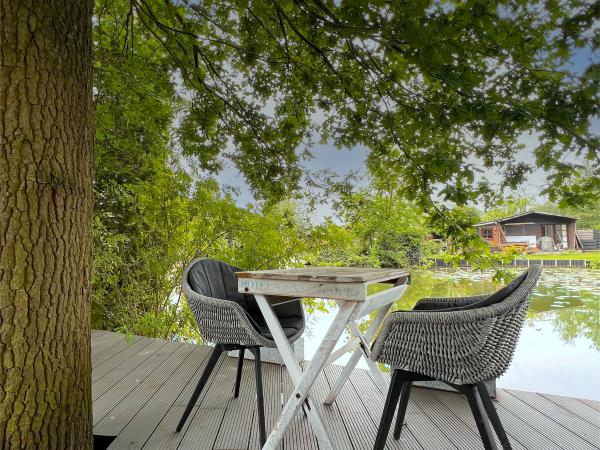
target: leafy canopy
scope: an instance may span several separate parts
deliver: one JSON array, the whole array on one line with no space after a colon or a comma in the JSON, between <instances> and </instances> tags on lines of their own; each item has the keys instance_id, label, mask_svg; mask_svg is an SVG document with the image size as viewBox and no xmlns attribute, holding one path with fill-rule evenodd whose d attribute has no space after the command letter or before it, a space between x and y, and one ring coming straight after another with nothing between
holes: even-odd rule
<instances>
[{"instance_id":1,"label":"leafy canopy","mask_svg":"<svg viewBox=\"0 0 600 450\"><path fill-rule=\"evenodd\" d=\"M130 21L140 21L166 50L191 98L180 134L183 152L197 156L202 167L213 170L219 163L219 155L227 154L244 174L255 193L279 198L291 194L302 179L301 159L315 136L342 146L364 145L370 149L368 168L382 184L398 185L405 197L426 209L441 226L464 228L459 216L452 218L446 207L492 198L495 192L478 172L477 163L500 174L504 185L514 187L523 182L535 164L550 174L546 194L566 204L581 204L598 193L600 140L592 131L591 119L598 116L598 63L584 57L598 48L597 3L577 0L551 1L423 1L400 2L349 0L208 1L168 0L131 0ZM525 134L535 138L534 161L519 162L516 157ZM584 184L572 182L585 159L591 167ZM584 56L583 66L571 70L568 63L575 55Z\"/></svg>"}]
</instances>

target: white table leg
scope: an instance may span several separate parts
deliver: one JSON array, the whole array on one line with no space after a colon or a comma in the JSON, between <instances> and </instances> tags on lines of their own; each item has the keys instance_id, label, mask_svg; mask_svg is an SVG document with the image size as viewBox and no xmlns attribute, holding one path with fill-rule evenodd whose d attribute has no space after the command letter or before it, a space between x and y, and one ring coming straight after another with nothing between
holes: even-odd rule
<instances>
[{"instance_id":1,"label":"white table leg","mask_svg":"<svg viewBox=\"0 0 600 450\"><path fill-rule=\"evenodd\" d=\"M350 326L352 333L361 338L361 345L358 347L367 364L373 376L374 381L384 396L386 396L389 387L388 383L383 376L375 362L371 360L370 355L370 344L368 340L360 334L359 330L355 323L351 323Z\"/></svg>"},{"instance_id":2,"label":"white table leg","mask_svg":"<svg viewBox=\"0 0 600 450\"><path fill-rule=\"evenodd\" d=\"M296 412L306 399L311 388L357 307L358 303L354 302L346 302L336 316L319 347L313 359L303 374L295 360L292 349L272 308L265 297L261 295L255 295L256 299L275 342L295 386L295 390L283 409L282 414L275 427L270 434L262 450L275 450L282 440L285 433L289 427ZM312 406L309 399L309 407L306 412L318 440L319 447L325 450L333 450L333 446L316 407Z\"/></svg>"},{"instance_id":3,"label":"white table leg","mask_svg":"<svg viewBox=\"0 0 600 450\"><path fill-rule=\"evenodd\" d=\"M384 394L387 392L387 384L374 362L370 361L369 355L365 351L359 343L354 351L351 357L332 386L330 391L324 401L325 404L332 404L344 385L346 383L361 357L364 356L370 368L374 375L377 384ZM355 322L350 327L352 332L360 339L362 338L368 344L375 334L383 321L392 305L391 303L380 308L363 338L358 331ZM384 384L380 386L379 378Z\"/></svg>"}]
</instances>

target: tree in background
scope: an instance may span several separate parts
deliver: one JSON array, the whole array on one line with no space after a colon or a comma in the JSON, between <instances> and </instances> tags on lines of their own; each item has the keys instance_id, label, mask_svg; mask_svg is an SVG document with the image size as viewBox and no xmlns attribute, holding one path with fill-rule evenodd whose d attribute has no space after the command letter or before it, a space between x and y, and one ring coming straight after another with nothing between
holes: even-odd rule
<instances>
[{"instance_id":1,"label":"tree in background","mask_svg":"<svg viewBox=\"0 0 600 450\"><path fill-rule=\"evenodd\" d=\"M533 208L533 201L527 197L515 195L509 195L501 199L491 207L481 212L479 220L483 222L489 221L512 216L526 212Z\"/></svg>"},{"instance_id":2,"label":"tree in background","mask_svg":"<svg viewBox=\"0 0 600 450\"><path fill-rule=\"evenodd\" d=\"M394 193L386 193L369 190L364 190L351 193L343 196L338 208L340 216L357 241L356 253L365 258L368 264L384 267L409 267L418 265L422 262L423 242L429 231L427 227L427 217L418 206L405 200L400 196Z\"/></svg>"}]
</instances>

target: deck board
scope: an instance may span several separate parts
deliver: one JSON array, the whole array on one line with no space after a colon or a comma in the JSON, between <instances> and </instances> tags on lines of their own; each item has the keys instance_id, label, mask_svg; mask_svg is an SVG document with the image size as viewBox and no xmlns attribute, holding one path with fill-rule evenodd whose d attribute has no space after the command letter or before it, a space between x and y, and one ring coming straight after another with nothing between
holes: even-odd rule
<instances>
[{"instance_id":1,"label":"deck board","mask_svg":"<svg viewBox=\"0 0 600 450\"><path fill-rule=\"evenodd\" d=\"M302 446L301 448L308 450L318 450L318 446L317 441L312 432L308 419L300 411L294 418L287 434L288 436L287 441L296 443ZM282 370L282 381L283 399L287 400L292 395L294 388L293 382L286 370ZM323 418L323 407L322 409L318 403L314 406L318 408Z\"/></svg>"},{"instance_id":2,"label":"deck board","mask_svg":"<svg viewBox=\"0 0 600 450\"><path fill-rule=\"evenodd\" d=\"M133 450L142 448L147 440L144 436L147 430L154 430L159 424L168 411L173 405L176 398L190 381L200 365L203 365L210 352L208 348L201 346L193 346L193 350L176 370L170 374L163 384L158 387L150 399L123 429L113 443L114 448Z\"/></svg>"},{"instance_id":3,"label":"deck board","mask_svg":"<svg viewBox=\"0 0 600 450\"><path fill-rule=\"evenodd\" d=\"M347 427L342 418L340 413L338 404L335 402L329 406L323 406L321 410L322 416L325 421L329 431L331 439L338 444L340 448L350 449L354 448L350 440ZM318 377L313 387L313 391L311 396L318 405L327 395L330 389L331 385L323 372ZM307 361L302 363L304 368L308 365Z\"/></svg>"},{"instance_id":4,"label":"deck board","mask_svg":"<svg viewBox=\"0 0 600 450\"><path fill-rule=\"evenodd\" d=\"M221 358L181 433L176 433L175 428L208 359L211 348L136 336L127 340L115 333L92 330L94 434L117 436L109 449L156 449L165 450L204 449L208 450L259 449L253 360L245 360L239 399L233 397L237 359L225 356ZM495 404L514 449L600 449L600 402L554 395L499 389ZM387 450L414 449L478 449L483 448L467 402L460 394L423 388L413 388L401 439L394 442L391 432L386 445ZM385 399L367 371L356 369L332 406L323 406L322 401L341 368L331 365L318 378L311 395L325 421L333 441L339 449L362 450L372 448ZM272 429L293 386L285 368L279 365L263 363L263 382L267 431ZM306 417L299 411L285 436L281 450L318 449L317 443Z\"/></svg>"},{"instance_id":5,"label":"deck board","mask_svg":"<svg viewBox=\"0 0 600 450\"><path fill-rule=\"evenodd\" d=\"M560 406L561 406L569 412L581 418L597 428L600 428L600 411L583 402L581 402L576 399L556 395L542 394L543 397L552 402Z\"/></svg>"}]
</instances>

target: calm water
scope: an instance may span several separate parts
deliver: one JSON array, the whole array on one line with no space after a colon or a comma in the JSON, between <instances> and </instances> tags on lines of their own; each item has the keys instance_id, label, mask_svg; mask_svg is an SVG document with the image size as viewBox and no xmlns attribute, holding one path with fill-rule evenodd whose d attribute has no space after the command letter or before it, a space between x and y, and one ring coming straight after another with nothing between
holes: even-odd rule
<instances>
[{"instance_id":1,"label":"calm water","mask_svg":"<svg viewBox=\"0 0 600 450\"><path fill-rule=\"evenodd\" d=\"M600 271L557 271L545 270L531 298L532 302L510 369L498 380L498 386L509 388L600 400ZM394 305L393 309L411 309L419 298L434 296L464 296L489 292L499 288L491 282L491 273L472 273L465 271L450 272L426 272L414 275L412 284L401 300ZM310 360L337 310L335 306L321 304L327 311L315 310L308 319L305 341L305 357ZM361 360L359 367L366 368L366 364ZM348 356L337 362L344 363Z\"/></svg>"}]
</instances>

